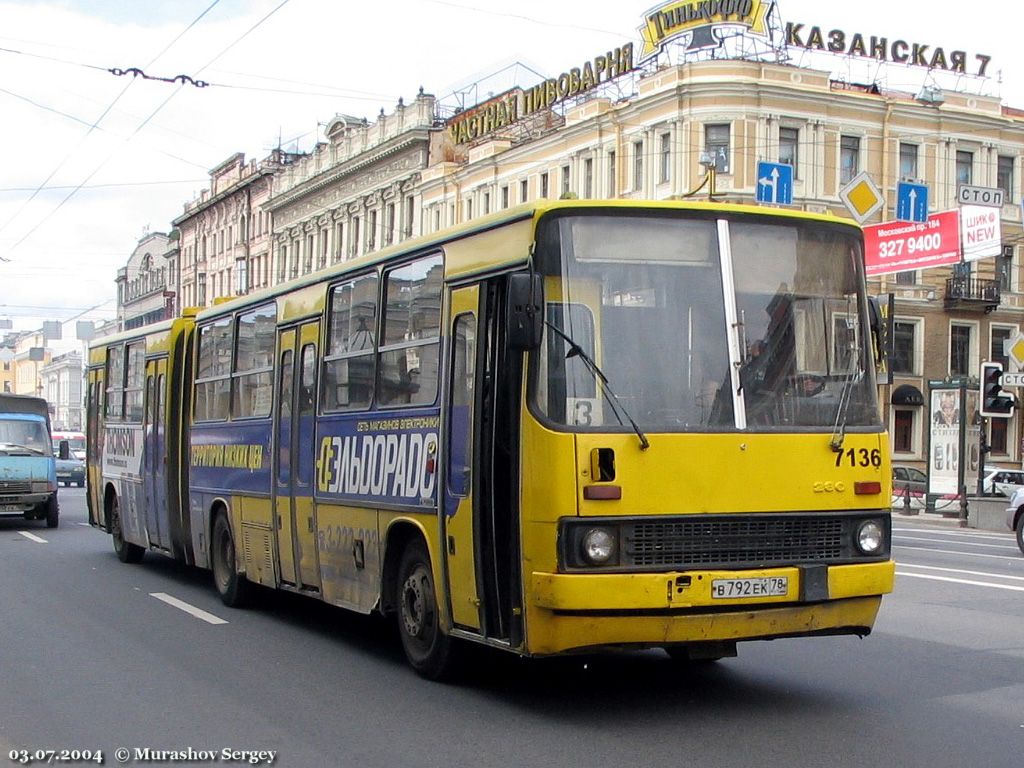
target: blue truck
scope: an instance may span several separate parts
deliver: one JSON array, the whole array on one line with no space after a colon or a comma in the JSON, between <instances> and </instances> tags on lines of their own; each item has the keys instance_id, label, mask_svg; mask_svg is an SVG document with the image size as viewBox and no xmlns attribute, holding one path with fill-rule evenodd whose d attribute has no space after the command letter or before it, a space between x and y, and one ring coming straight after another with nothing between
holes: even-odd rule
<instances>
[{"instance_id":1,"label":"blue truck","mask_svg":"<svg viewBox=\"0 0 1024 768\"><path fill-rule=\"evenodd\" d=\"M52 446L48 406L43 398L2 393L0 397L0 516L19 516L29 520L45 520L47 527L54 528L59 525L59 507L57 493L56 457ZM66 441L58 449L66 456L69 450Z\"/></svg>"}]
</instances>

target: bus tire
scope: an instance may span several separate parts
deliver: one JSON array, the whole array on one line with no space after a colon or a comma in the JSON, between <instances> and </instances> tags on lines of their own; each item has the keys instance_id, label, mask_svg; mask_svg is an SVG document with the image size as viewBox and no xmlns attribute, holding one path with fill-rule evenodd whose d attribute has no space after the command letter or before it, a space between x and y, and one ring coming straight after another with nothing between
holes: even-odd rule
<instances>
[{"instance_id":1,"label":"bus tire","mask_svg":"<svg viewBox=\"0 0 1024 768\"><path fill-rule=\"evenodd\" d=\"M46 526L49 528L57 528L59 524L59 506L56 492L50 498L46 505L46 516L45 514Z\"/></svg>"},{"instance_id":2,"label":"bus tire","mask_svg":"<svg viewBox=\"0 0 1024 768\"><path fill-rule=\"evenodd\" d=\"M215 518L211 540L211 564L215 585L223 603L230 607L243 608L250 600L252 586L245 576L237 572L235 549L232 535L226 514L221 510Z\"/></svg>"},{"instance_id":3,"label":"bus tire","mask_svg":"<svg viewBox=\"0 0 1024 768\"><path fill-rule=\"evenodd\" d=\"M450 676L454 670L455 655L453 651L453 641L441 628L438 604L429 555L423 542L418 538L406 543L399 566L394 603L396 607L398 627L404 651L410 664L419 675L430 680L441 680Z\"/></svg>"},{"instance_id":4,"label":"bus tire","mask_svg":"<svg viewBox=\"0 0 1024 768\"><path fill-rule=\"evenodd\" d=\"M108 515L110 522L113 546L119 560L124 563L139 563L143 558L145 551L143 547L124 541L121 517L120 519L118 496L113 492L110 497Z\"/></svg>"}]
</instances>

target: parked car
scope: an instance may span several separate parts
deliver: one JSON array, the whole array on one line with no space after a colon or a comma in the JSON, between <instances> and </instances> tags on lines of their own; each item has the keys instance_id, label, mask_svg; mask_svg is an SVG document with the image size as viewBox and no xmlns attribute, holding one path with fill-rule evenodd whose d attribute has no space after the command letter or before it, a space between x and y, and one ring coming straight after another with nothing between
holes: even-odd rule
<instances>
[{"instance_id":1,"label":"parked car","mask_svg":"<svg viewBox=\"0 0 1024 768\"><path fill-rule=\"evenodd\" d=\"M902 498L908 489L912 498L923 496L927 491L927 477L925 473L916 467L899 465L893 465L893 495Z\"/></svg>"},{"instance_id":2,"label":"parked car","mask_svg":"<svg viewBox=\"0 0 1024 768\"><path fill-rule=\"evenodd\" d=\"M1009 504L1006 511L1006 519L1007 525L1016 535L1016 539L1018 546L1024 555L1024 487L1017 489L1010 498Z\"/></svg>"},{"instance_id":3,"label":"parked car","mask_svg":"<svg viewBox=\"0 0 1024 768\"><path fill-rule=\"evenodd\" d=\"M987 496L1000 495L1010 496L1019 488L1024 487L1024 470L1016 469L1008 469L997 467L986 467L983 479L982 493Z\"/></svg>"}]
</instances>

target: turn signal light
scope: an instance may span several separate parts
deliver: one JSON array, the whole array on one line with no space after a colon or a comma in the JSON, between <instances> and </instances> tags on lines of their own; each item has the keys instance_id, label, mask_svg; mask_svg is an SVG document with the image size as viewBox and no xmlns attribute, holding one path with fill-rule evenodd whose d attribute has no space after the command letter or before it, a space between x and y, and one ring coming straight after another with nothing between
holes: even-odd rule
<instances>
[{"instance_id":1,"label":"turn signal light","mask_svg":"<svg viewBox=\"0 0 1024 768\"><path fill-rule=\"evenodd\" d=\"M854 491L856 495L876 495L881 493L881 483L878 481L860 481L854 483Z\"/></svg>"}]
</instances>

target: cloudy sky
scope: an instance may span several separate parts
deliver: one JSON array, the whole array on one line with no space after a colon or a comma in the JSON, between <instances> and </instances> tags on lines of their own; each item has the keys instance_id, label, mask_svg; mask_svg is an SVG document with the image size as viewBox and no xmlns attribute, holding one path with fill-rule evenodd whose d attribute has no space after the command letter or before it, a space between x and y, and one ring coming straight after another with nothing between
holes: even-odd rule
<instances>
[{"instance_id":1,"label":"cloudy sky","mask_svg":"<svg viewBox=\"0 0 1024 768\"><path fill-rule=\"evenodd\" d=\"M375 3L293 0L0 0L0 132L8 152L0 173L0 319L9 318L17 329L38 328L44 319L113 318L116 273L146 231L169 231L171 221L208 181L208 171L237 151L261 159L276 145L307 151L322 134L322 126L338 113L374 118L382 108L390 112L400 96L409 102L420 88L445 98L474 82L501 83L490 75L503 70L526 86L541 79L530 71L553 76L628 41L639 42L638 26L654 1L602 3L580 0L517 0L385 0ZM992 55L987 80L938 78L940 86L967 88L1001 96L1009 105L1024 108L1024 65L1016 19L1006 15L1009 4L988 4L984 13L968 13L964 4L941 0L926 4L867 0L844 4L779 0L780 19L812 25L967 51L970 66L976 53ZM922 69L890 66L887 70L837 57L803 55L792 63L825 67L850 80L875 79L890 87L916 91L929 75ZM204 88L113 74L108 70L137 68L156 78L184 75L210 84Z\"/></svg>"}]
</instances>

